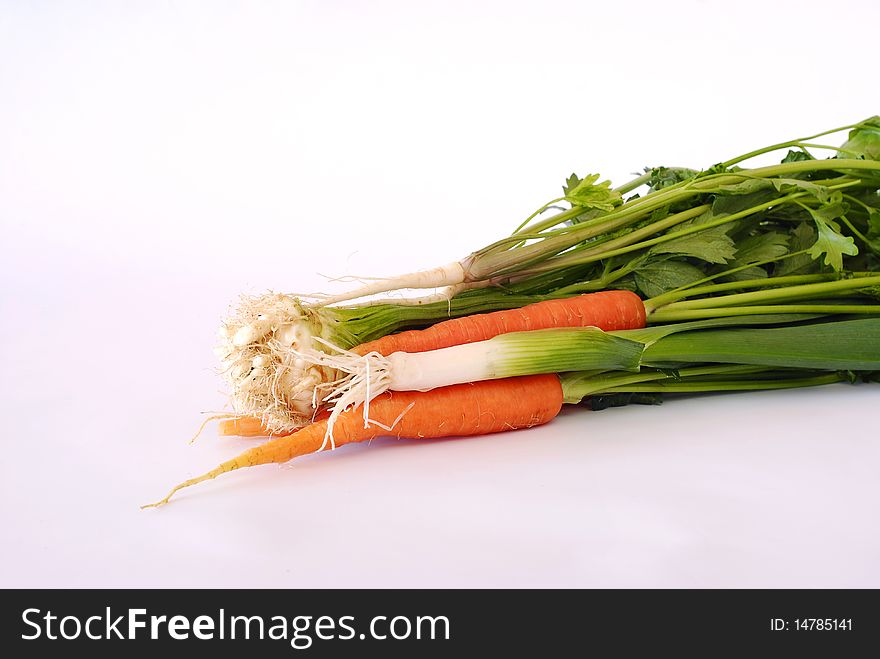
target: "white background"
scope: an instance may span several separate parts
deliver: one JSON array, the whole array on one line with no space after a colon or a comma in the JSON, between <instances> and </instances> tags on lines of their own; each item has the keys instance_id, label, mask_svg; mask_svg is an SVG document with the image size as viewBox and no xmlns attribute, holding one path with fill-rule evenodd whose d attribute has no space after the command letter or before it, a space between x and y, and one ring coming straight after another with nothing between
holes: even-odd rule
<instances>
[{"instance_id":1,"label":"white background","mask_svg":"<svg viewBox=\"0 0 880 659\"><path fill-rule=\"evenodd\" d=\"M216 326L239 291L331 289L321 275L387 275L451 261L510 231L526 214L557 193L567 174L599 172L619 183L646 164L704 166L769 143L849 123L880 112L876 72L878 5L873 2L514 2L70 3L4 2L0 8L0 282L0 432L2 436L0 586L880 586L878 389L865 386L696 398L595 413L575 408L543 428L483 438L427 442L387 440L231 475L187 492L162 510L138 510L180 480L206 470L251 444L207 433L193 447L186 444L204 412L224 407L211 349Z\"/></svg>"}]
</instances>

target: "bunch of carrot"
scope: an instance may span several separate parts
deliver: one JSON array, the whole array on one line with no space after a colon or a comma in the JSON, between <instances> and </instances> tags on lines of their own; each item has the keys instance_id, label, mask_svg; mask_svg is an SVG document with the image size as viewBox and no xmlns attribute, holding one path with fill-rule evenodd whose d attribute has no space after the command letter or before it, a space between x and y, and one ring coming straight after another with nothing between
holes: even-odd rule
<instances>
[{"instance_id":1,"label":"bunch of carrot","mask_svg":"<svg viewBox=\"0 0 880 659\"><path fill-rule=\"evenodd\" d=\"M416 438L473 435L534 426L552 420L564 404L592 398L596 407L654 398L661 393L802 387L843 381L874 380L880 366L880 204L880 118L856 124L833 159L815 160L806 148L829 148L794 139L702 171L659 168L616 190L592 177L568 179L563 198L572 208L545 220L537 212L511 236L453 265L376 283L350 294L306 303L285 295L246 301L237 317L224 325L221 358L231 383L238 414L220 423L221 435L269 436L268 440L199 477L183 482L153 506L164 504L178 490L242 467L281 462L325 448L387 435ZM383 301L341 305L345 301L394 289L447 285L441 296L417 299L418 304ZM742 170L736 164L753 155L796 146L777 168ZM648 184L647 195L622 196ZM393 333L410 325L429 327Z\"/></svg>"}]
</instances>

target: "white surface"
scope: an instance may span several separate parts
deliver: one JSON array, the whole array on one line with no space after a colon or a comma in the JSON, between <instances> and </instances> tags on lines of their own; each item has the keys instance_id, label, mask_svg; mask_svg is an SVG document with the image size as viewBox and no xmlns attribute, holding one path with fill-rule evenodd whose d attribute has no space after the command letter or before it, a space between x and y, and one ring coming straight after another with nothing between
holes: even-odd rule
<instances>
[{"instance_id":1,"label":"white surface","mask_svg":"<svg viewBox=\"0 0 880 659\"><path fill-rule=\"evenodd\" d=\"M327 289L318 273L380 275L448 262L502 234L556 192L567 174L597 171L619 183L644 164L705 165L778 139L845 124L879 112L874 63L878 5L867 1L828 3L582 3L265 3L4 3L0 13L0 212L3 241L0 339L2 436L0 586L880 586L878 388L841 386L805 391L718 396L593 413L574 409L544 428L484 438L427 442L382 440L274 467L239 472L185 493L162 511L137 509L183 478L206 470L249 444L206 434L193 448L185 444L203 412L223 406L211 350L216 324L238 291Z\"/></svg>"}]
</instances>

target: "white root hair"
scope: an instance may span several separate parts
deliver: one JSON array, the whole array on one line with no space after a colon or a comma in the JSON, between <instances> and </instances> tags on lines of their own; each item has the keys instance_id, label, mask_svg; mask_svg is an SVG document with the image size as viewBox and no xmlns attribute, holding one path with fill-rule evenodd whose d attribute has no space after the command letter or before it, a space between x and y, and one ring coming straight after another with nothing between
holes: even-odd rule
<instances>
[{"instance_id":1,"label":"white root hair","mask_svg":"<svg viewBox=\"0 0 880 659\"><path fill-rule=\"evenodd\" d=\"M337 321L332 309L315 308L290 295L268 293L260 296L243 296L220 328L218 345L215 350L221 362L220 372L227 382L233 412L230 417L252 416L258 418L269 434L279 434L292 431L313 421L318 410L329 407L330 413L324 440L319 450L336 447L332 428L342 412L362 404L365 427L372 425L391 431L410 408L407 408L389 427L370 417L370 401L388 389L391 381L389 360L375 352L362 357L331 342Z\"/></svg>"},{"instance_id":2,"label":"white root hair","mask_svg":"<svg viewBox=\"0 0 880 659\"><path fill-rule=\"evenodd\" d=\"M311 349L296 350L298 358L311 365L328 368L342 375L333 381L319 384L315 388L315 397L320 399L320 403L330 407L330 414L323 443L318 450L324 450L329 442L332 449L336 447L333 435L333 428L341 413L362 404L364 428L374 425L390 432L413 405L408 406L389 427L370 417L370 402L377 396L388 390L391 384L391 361L376 351L362 355L343 349L322 338L315 337L315 342L331 350L333 352ZM328 393L319 396L319 391Z\"/></svg>"},{"instance_id":3,"label":"white root hair","mask_svg":"<svg viewBox=\"0 0 880 659\"><path fill-rule=\"evenodd\" d=\"M330 313L305 307L296 296L269 293L257 296L242 296L237 307L232 311L219 330L219 344L215 351L221 362L221 373L227 382L234 415L258 417L270 433L289 432L311 421L316 409L315 386L338 378L332 368L306 362L299 357L299 350L313 350L313 341L331 335L335 321Z\"/></svg>"}]
</instances>

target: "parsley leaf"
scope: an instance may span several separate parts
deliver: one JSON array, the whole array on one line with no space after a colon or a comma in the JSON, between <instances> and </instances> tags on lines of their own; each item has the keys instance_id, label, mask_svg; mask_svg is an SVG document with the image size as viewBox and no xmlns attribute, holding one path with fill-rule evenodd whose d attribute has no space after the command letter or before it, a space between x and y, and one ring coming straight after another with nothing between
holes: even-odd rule
<instances>
[{"instance_id":1,"label":"parsley leaf","mask_svg":"<svg viewBox=\"0 0 880 659\"><path fill-rule=\"evenodd\" d=\"M573 172L568 178L563 186L563 190L564 196L568 196L572 190L576 188L581 181L581 179Z\"/></svg>"},{"instance_id":2,"label":"parsley leaf","mask_svg":"<svg viewBox=\"0 0 880 659\"><path fill-rule=\"evenodd\" d=\"M824 254L824 264L830 266L836 271L841 271L843 267L842 259L843 255L854 256L858 254L858 249L852 237L841 234L839 224L835 222L833 218L839 217L843 214L844 208L840 203L815 209L806 207L814 219L818 233L818 237L814 245L810 248L809 253L814 259L819 259Z\"/></svg>"},{"instance_id":3,"label":"parsley leaf","mask_svg":"<svg viewBox=\"0 0 880 659\"><path fill-rule=\"evenodd\" d=\"M764 261L777 258L788 252L789 237L773 230L766 233L760 233L749 237L739 243L734 261L734 265L743 265L747 263Z\"/></svg>"},{"instance_id":4,"label":"parsley leaf","mask_svg":"<svg viewBox=\"0 0 880 659\"><path fill-rule=\"evenodd\" d=\"M808 254L801 254L779 261L776 265L774 272L775 276L799 274L806 274L818 270L818 263ZM802 222L791 231L789 246L791 252L797 252L808 249L816 242L817 232L814 225L807 222Z\"/></svg>"},{"instance_id":5,"label":"parsley leaf","mask_svg":"<svg viewBox=\"0 0 880 659\"><path fill-rule=\"evenodd\" d=\"M608 211L612 211L621 201L621 197L619 193L611 189L611 182L607 180L598 183L599 174L589 175L578 181L574 187L569 187L577 177L573 175L568 179L568 185L565 189L565 200L578 207Z\"/></svg>"},{"instance_id":6,"label":"parsley leaf","mask_svg":"<svg viewBox=\"0 0 880 659\"><path fill-rule=\"evenodd\" d=\"M824 186L819 185L807 181L791 178L780 178L776 179L770 179L776 190L783 194L791 193L797 190L803 191L808 193L823 204L839 203L842 198L842 193L839 191L833 191Z\"/></svg>"},{"instance_id":7,"label":"parsley leaf","mask_svg":"<svg viewBox=\"0 0 880 659\"><path fill-rule=\"evenodd\" d=\"M774 259L787 253L789 240L786 235L773 231L761 233L745 238L737 246L736 258L728 264L732 269L750 264ZM735 281L767 277L769 273L762 267L756 266L731 274L728 278Z\"/></svg>"},{"instance_id":8,"label":"parsley leaf","mask_svg":"<svg viewBox=\"0 0 880 659\"><path fill-rule=\"evenodd\" d=\"M736 248L733 240L726 233L731 227L727 225L721 225L712 227L656 245L649 251L653 254L673 254L692 257L709 263L724 264L733 259L736 253ZM680 229L700 222L696 221L675 229Z\"/></svg>"},{"instance_id":9,"label":"parsley leaf","mask_svg":"<svg viewBox=\"0 0 880 659\"><path fill-rule=\"evenodd\" d=\"M669 291L692 283L701 279L705 276L702 270L686 262L673 260L666 258L648 261L635 271L635 282L646 298L654 297Z\"/></svg>"}]
</instances>

